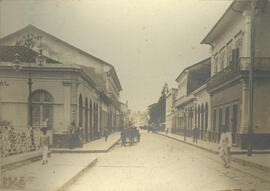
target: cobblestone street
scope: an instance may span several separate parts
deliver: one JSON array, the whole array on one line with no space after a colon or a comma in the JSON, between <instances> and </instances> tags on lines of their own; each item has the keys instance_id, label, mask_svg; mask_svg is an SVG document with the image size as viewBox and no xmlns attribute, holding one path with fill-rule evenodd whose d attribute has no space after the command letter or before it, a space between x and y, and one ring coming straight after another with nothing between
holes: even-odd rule
<instances>
[{"instance_id":1,"label":"cobblestone street","mask_svg":"<svg viewBox=\"0 0 270 191\"><path fill-rule=\"evenodd\" d=\"M231 169L225 169L219 157L216 155L182 143L177 142L156 134L142 132L141 142L135 145L123 147L119 145L114 148L111 152L104 154L97 154L98 160L96 166L87 172L69 189L70 191L89 190L116 190L178 190L200 190L204 191L215 190L236 189L251 190L249 189L264 190L270 190L270 181L266 181L270 174L248 167L241 166L237 164L233 163Z\"/></svg>"}]
</instances>

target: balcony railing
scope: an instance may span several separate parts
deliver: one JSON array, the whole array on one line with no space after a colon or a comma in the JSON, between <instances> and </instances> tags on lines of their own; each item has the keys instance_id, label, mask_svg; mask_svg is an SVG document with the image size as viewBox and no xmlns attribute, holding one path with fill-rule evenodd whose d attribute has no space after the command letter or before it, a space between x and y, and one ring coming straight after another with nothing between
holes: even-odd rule
<instances>
[{"instance_id":1,"label":"balcony railing","mask_svg":"<svg viewBox=\"0 0 270 191\"><path fill-rule=\"evenodd\" d=\"M238 76L239 74L240 76L240 70L239 65L235 64L232 64L228 66L223 70L219 72L215 75L211 77L211 78L207 83L207 89L211 89L218 86L219 85L225 83L225 82Z\"/></svg>"},{"instance_id":2,"label":"balcony railing","mask_svg":"<svg viewBox=\"0 0 270 191\"><path fill-rule=\"evenodd\" d=\"M208 82L207 85L207 89L211 89L217 87L217 86L226 82L240 75L248 72L249 70L250 58L248 57L241 57L237 63L233 64L231 64L227 67L213 76L211 78ZM255 60L254 67L254 71L261 71L270 72L270 58L268 57L256 57Z\"/></svg>"}]
</instances>

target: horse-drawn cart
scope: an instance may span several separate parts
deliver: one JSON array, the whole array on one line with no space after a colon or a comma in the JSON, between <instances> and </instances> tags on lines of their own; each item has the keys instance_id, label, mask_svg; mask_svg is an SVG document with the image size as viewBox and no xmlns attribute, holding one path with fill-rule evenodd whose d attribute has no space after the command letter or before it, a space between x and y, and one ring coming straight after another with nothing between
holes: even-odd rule
<instances>
[{"instance_id":1,"label":"horse-drawn cart","mask_svg":"<svg viewBox=\"0 0 270 191\"><path fill-rule=\"evenodd\" d=\"M139 130L136 129L138 128L133 128L135 127L131 128L130 128L122 130L121 135L122 145L126 145L128 139L129 146L130 145L131 145L135 143L135 139L136 137L136 142L139 142L140 140L140 135Z\"/></svg>"}]
</instances>

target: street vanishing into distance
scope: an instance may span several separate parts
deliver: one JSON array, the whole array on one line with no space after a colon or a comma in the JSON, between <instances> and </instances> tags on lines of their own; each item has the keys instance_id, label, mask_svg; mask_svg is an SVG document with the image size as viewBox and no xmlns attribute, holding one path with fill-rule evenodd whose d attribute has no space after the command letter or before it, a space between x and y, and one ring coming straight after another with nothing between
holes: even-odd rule
<instances>
[{"instance_id":1,"label":"street vanishing into distance","mask_svg":"<svg viewBox=\"0 0 270 191\"><path fill-rule=\"evenodd\" d=\"M189 145L168 138L154 133L147 133L147 131L141 131L141 141L131 146L122 146L119 144L113 148L110 152L102 154L93 153L88 155L97 155L98 161L94 167L85 172L67 191L110 191L127 190L131 191L140 190L154 190L158 191L179 190L192 191L196 190L200 191L229 190L237 189L250 190L253 188L256 190L270 190L270 176L265 172L246 166L239 165L232 162L231 168L225 169L219 156Z\"/></svg>"}]
</instances>

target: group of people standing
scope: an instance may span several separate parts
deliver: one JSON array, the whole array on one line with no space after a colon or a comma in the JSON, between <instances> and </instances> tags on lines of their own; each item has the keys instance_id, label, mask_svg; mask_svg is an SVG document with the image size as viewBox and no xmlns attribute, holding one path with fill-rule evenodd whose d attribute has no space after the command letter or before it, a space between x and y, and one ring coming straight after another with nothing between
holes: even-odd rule
<instances>
[{"instance_id":1,"label":"group of people standing","mask_svg":"<svg viewBox=\"0 0 270 191\"><path fill-rule=\"evenodd\" d=\"M81 147L83 146L82 139L82 128L79 127L79 128L76 127L75 122L72 122L71 128L70 131L70 136L69 147L72 148Z\"/></svg>"}]
</instances>

